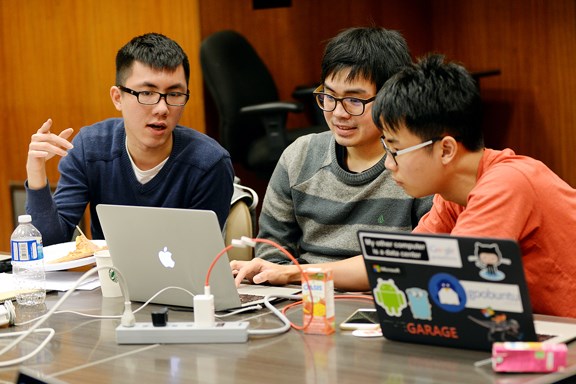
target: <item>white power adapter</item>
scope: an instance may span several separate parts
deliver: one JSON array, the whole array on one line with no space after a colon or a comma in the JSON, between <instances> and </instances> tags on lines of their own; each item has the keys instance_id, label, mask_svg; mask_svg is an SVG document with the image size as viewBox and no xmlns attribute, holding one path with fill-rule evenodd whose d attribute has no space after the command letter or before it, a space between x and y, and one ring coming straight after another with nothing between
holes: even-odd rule
<instances>
[{"instance_id":1,"label":"white power adapter","mask_svg":"<svg viewBox=\"0 0 576 384\"><path fill-rule=\"evenodd\" d=\"M205 291L203 295L194 295L194 323L196 327L205 328L213 327L215 324L215 313L214 296L210 292L210 288L207 284L204 289Z\"/></svg>"}]
</instances>

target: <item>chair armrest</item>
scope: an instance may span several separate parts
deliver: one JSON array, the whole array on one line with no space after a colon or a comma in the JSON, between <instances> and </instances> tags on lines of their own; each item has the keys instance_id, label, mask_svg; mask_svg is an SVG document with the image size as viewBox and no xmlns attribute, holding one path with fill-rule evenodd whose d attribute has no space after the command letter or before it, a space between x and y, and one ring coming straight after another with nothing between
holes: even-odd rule
<instances>
[{"instance_id":1,"label":"chair armrest","mask_svg":"<svg viewBox=\"0 0 576 384\"><path fill-rule=\"evenodd\" d=\"M319 84L315 85L307 85L297 86L293 92L292 97L299 100L305 100L313 97L313 93L316 88L317 88Z\"/></svg>"},{"instance_id":2,"label":"chair armrest","mask_svg":"<svg viewBox=\"0 0 576 384\"><path fill-rule=\"evenodd\" d=\"M294 112L299 112L303 111L303 107L301 103L293 102L269 102L271 103L266 103L254 105L246 106L240 109L241 114L272 114Z\"/></svg>"},{"instance_id":3,"label":"chair armrest","mask_svg":"<svg viewBox=\"0 0 576 384\"><path fill-rule=\"evenodd\" d=\"M240 109L240 115L255 115L259 116L266 131L266 139L268 144L269 150L270 161L276 161L280 156L289 143L286 131L286 126L287 114L290 112L299 112L303 111L303 105L297 102L272 102L248 106Z\"/></svg>"}]
</instances>

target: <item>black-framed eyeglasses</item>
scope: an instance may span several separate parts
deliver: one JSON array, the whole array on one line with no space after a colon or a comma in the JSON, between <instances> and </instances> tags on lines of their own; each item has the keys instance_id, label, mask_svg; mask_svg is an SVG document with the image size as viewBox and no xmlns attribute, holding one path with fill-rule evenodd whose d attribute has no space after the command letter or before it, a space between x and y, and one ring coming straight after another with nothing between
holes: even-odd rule
<instances>
[{"instance_id":1,"label":"black-framed eyeglasses","mask_svg":"<svg viewBox=\"0 0 576 384\"><path fill-rule=\"evenodd\" d=\"M116 86L121 90L136 96L137 100L140 104L149 105L154 105L160 102L163 97L167 105L174 106L184 106L187 102L189 98L189 90L187 93L177 92L169 92L164 94L159 92L151 91L136 91L126 87L120 85Z\"/></svg>"},{"instance_id":2,"label":"black-framed eyeglasses","mask_svg":"<svg viewBox=\"0 0 576 384\"><path fill-rule=\"evenodd\" d=\"M436 137L429 140L413 146L408 147L404 149L397 151L393 151L386 145L384 137L381 137L381 142L387 155L391 157L397 167L398 165L396 158L398 156L423 148L443 139L443 137Z\"/></svg>"},{"instance_id":3,"label":"black-framed eyeglasses","mask_svg":"<svg viewBox=\"0 0 576 384\"><path fill-rule=\"evenodd\" d=\"M365 105L375 100L375 96L368 99L362 99L354 97L348 97L338 98L326 93L322 92L323 86L321 85L313 91L313 93L318 105L323 111L330 112L334 111L337 105L337 101L341 103L344 109L349 115L356 116L362 115L365 110Z\"/></svg>"}]
</instances>

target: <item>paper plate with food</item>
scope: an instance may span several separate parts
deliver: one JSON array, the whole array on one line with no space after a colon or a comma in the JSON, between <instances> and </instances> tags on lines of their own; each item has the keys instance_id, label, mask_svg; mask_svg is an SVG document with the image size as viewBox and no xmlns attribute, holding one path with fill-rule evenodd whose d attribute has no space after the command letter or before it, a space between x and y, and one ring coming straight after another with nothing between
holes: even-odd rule
<instances>
[{"instance_id":1,"label":"paper plate with food","mask_svg":"<svg viewBox=\"0 0 576 384\"><path fill-rule=\"evenodd\" d=\"M62 243L44 247L43 249L46 271L57 271L80 267L95 263L94 253L100 250L107 249L105 240L90 240L83 235L78 235L75 242Z\"/></svg>"}]
</instances>

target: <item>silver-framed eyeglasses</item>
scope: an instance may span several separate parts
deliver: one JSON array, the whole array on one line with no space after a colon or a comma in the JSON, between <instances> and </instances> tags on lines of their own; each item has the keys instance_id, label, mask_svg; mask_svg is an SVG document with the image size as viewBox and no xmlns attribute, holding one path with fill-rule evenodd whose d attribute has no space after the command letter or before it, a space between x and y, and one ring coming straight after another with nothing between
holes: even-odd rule
<instances>
[{"instance_id":1,"label":"silver-framed eyeglasses","mask_svg":"<svg viewBox=\"0 0 576 384\"><path fill-rule=\"evenodd\" d=\"M442 139L442 137L437 137L413 146L408 147L404 149L397 151L393 151L386 145L384 137L381 137L381 142L387 155L391 157L397 167L398 165L396 157L425 147L430 145Z\"/></svg>"},{"instance_id":2,"label":"silver-framed eyeglasses","mask_svg":"<svg viewBox=\"0 0 576 384\"><path fill-rule=\"evenodd\" d=\"M348 97L338 98L323 92L323 86L321 85L312 92L320 109L327 112L331 112L335 110L338 102L340 102L347 113L353 116L358 116L363 114L365 110L365 105L374 101L376 97L375 96L368 99L362 99L354 97Z\"/></svg>"},{"instance_id":3,"label":"silver-framed eyeglasses","mask_svg":"<svg viewBox=\"0 0 576 384\"><path fill-rule=\"evenodd\" d=\"M137 100L140 104L147 105L154 105L160 102L163 97L167 105L172 106L184 106L187 102L189 98L189 90L187 93L177 92L173 92L163 93L152 91L136 91L126 87L120 85L116 86L121 90L136 96Z\"/></svg>"}]
</instances>

